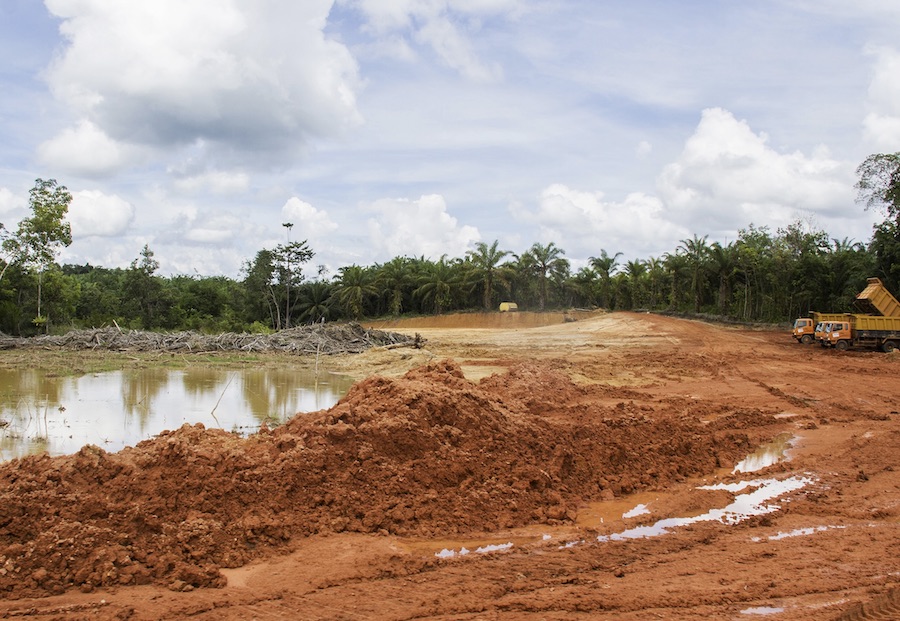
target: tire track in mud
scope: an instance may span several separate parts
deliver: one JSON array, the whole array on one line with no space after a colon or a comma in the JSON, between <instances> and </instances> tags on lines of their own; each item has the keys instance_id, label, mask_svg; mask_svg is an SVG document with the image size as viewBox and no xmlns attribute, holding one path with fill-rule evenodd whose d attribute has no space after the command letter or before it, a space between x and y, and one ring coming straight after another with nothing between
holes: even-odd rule
<instances>
[{"instance_id":1,"label":"tire track in mud","mask_svg":"<svg viewBox=\"0 0 900 621\"><path fill-rule=\"evenodd\" d=\"M834 619L834 621L892 621L900 619L900 588L894 588L883 595L861 604L857 604L850 609Z\"/></svg>"}]
</instances>

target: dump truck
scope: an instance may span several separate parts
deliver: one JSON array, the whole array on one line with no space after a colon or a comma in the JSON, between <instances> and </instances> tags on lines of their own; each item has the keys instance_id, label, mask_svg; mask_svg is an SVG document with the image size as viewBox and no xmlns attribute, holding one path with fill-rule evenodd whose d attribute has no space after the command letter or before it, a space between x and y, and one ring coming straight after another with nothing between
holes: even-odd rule
<instances>
[{"instance_id":1,"label":"dump truck","mask_svg":"<svg viewBox=\"0 0 900 621\"><path fill-rule=\"evenodd\" d=\"M889 317L866 315L850 315L848 320L827 322L823 331L823 345L832 347L842 351L857 346L875 347L887 353L891 353L900 348L900 316L894 317Z\"/></svg>"},{"instance_id":2,"label":"dump truck","mask_svg":"<svg viewBox=\"0 0 900 621\"><path fill-rule=\"evenodd\" d=\"M849 313L827 313L811 312L809 318L799 318L795 320L792 332L792 337L802 344L808 344L814 342L821 333L825 322L836 321L849 320Z\"/></svg>"},{"instance_id":3,"label":"dump truck","mask_svg":"<svg viewBox=\"0 0 900 621\"><path fill-rule=\"evenodd\" d=\"M872 277L867 279L867 285L863 291L857 296L854 305L859 313L870 315L878 315L886 317L900 317L900 302L889 292L880 279Z\"/></svg>"}]
</instances>

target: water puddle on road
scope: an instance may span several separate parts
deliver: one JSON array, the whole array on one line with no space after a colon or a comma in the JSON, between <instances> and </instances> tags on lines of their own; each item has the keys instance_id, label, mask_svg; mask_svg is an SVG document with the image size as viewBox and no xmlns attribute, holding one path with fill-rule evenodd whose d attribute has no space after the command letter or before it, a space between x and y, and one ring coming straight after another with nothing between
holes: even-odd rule
<instances>
[{"instance_id":1,"label":"water puddle on road","mask_svg":"<svg viewBox=\"0 0 900 621\"><path fill-rule=\"evenodd\" d=\"M699 487L698 489L731 491L736 493L751 487L754 491L737 495L732 503L721 509L713 509L705 513L692 517L670 518L662 519L651 525L640 526L609 535L602 535L597 538L600 542L645 538L666 534L673 528L704 522L717 521L727 525L736 524L750 517L767 514L778 510L781 506L770 502L788 493L798 490L813 482L812 478L795 476L784 480L764 479L728 484L721 484Z\"/></svg>"},{"instance_id":2,"label":"water puddle on road","mask_svg":"<svg viewBox=\"0 0 900 621\"><path fill-rule=\"evenodd\" d=\"M761 606L759 607L752 607L741 610L740 613L746 615L750 615L765 616L783 613L785 609L782 607L775 607Z\"/></svg>"},{"instance_id":3,"label":"water puddle on road","mask_svg":"<svg viewBox=\"0 0 900 621\"><path fill-rule=\"evenodd\" d=\"M796 439L794 435L790 433L782 433L770 442L761 446L755 451L733 467L732 473L748 473L758 471L789 458L787 454L788 450L792 447Z\"/></svg>"},{"instance_id":4,"label":"water puddle on road","mask_svg":"<svg viewBox=\"0 0 900 621\"><path fill-rule=\"evenodd\" d=\"M404 540L403 547L414 553L432 554L439 558L452 558L476 554L494 553L552 541L562 549L587 543L583 531L597 529L598 525L624 523L652 513L654 502L671 497L670 493L642 492L618 499L591 503L580 508L574 525L560 526L536 525L514 530L496 537L464 540ZM610 534L595 536L598 542L624 541L665 535L676 528L702 522L717 522L727 525L737 524L751 517L771 513L781 509L778 500L813 483L815 478L808 476L793 476L784 479L768 478L698 486L697 490L726 491L734 495L732 502L721 508L701 509L687 516L661 519L651 524L640 525ZM763 445L735 466L732 473L745 473L760 470L784 460L795 438L791 433L778 435L772 442ZM780 534L772 537L779 538L807 534L805 528L801 532ZM809 531L818 532L822 527Z\"/></svg>"}]
</instances>

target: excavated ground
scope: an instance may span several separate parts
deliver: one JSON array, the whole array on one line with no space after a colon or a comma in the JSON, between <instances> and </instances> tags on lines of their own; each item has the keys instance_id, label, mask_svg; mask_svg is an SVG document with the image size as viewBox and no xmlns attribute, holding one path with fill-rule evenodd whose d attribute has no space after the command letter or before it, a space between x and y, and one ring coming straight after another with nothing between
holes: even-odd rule
<instances>
[{"instance_id":1,"label":"excavated ground","mask_svg":"<svg viewBox=\"0 0 900 621\"><path fill-rule=\"evenodd\" d=\"M296 417L283 426L244 440L225 431L186 426L112 455L92 446L66 458L33 457L0 464L0 618L69 619L549 619L822 619L900 618L900 379L900 354L835 352L794 344L787 333L722 327L642 314L533 314L460 316L377 325L426 338L425 349L389 348L326 359L328 369L361 378L345 398L329 410ZM732 467L760 445L786 433L792 436L788 458L757 472L732 473ZM747 488L700 486L763 480L785 489L745 513L716 513L744 496ZM660 521L671 517L682 522L662 533Z\"/></svg>"}]
</instances>

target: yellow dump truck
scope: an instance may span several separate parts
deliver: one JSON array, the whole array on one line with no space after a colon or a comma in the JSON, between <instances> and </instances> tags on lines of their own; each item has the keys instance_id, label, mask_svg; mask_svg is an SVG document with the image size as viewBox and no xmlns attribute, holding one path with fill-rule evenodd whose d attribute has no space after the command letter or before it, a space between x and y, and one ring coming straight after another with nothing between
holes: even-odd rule
<instances>
[{"instance_id":1,"label":"yellow dump truck","mask_svg":"<svg viewBox=\"0 0 900 621\"><path fill-rule=\"evenodd\" d=\"M900 317L900 303L888 290L879 278L868 278L866 287L857 297L855 301L855 307L861 314L878 315L886 317Z\"/></svg>"},{"instance_id":2,"label":"yellow dump truck","mask_svg":"<svg viewBox=\"0 0 900 621\"><path fill-rule=\"evenodd\" d=\"M833 347L839 350L845 350L857 346L875 347L887 353L895 352L900 346L900 317L887 317L867 315L850 315L848 320L827 322L823 334L823 345Z\"/></svg>"},{"instance_id":3,"label":"yellow dump truck","mask_svg":"<svg viewBox=\"0 0 900 621\"><path fill-rule=\"evenodd\" d=\"M825 323L831 321L836 321L849 320L849 314L826 313L812 312L808 318L798 318L794 323L792 334L794 339L803 344L808 344L818 340Z\"/></svg>"}]
</instances>

